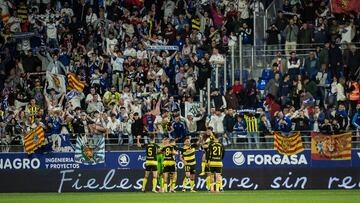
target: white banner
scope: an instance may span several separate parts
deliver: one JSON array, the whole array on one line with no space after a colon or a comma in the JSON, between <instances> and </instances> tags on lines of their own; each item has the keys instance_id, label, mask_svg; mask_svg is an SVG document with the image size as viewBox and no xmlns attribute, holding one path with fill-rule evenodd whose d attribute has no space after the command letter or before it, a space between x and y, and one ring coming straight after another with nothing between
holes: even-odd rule
<instances>
[{"instance_id":1,"label":"white banner","mask_svg":"<svg viewBox=\"0 0 360 203\"><path fill-rule=\"evenodd\" d=\"M172 50L177 51L179 49L178 46L173 46L157 45L151 45L149 46L145 49L150 50L157 50L155 51L162 50Z\"/></svg>"},{"instance_id":2,"label":"white banner","mask_svg":"<svg viewBox=\"0 0 360 203\"><path fill-rule=\"evenodd\" d=\"M191 113L194 116L198 116L196 115L200 114L201 103L199 102L185 102L185 117L187 117L187 115Z\"/></svg>"}]
</instances>

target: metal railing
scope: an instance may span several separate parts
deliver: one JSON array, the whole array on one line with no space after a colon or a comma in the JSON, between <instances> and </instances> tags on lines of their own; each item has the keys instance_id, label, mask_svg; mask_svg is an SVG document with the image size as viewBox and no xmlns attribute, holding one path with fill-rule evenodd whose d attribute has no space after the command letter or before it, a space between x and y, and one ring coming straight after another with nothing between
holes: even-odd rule
<instances>
[{"instance_id":1,"label":"metal railing","mask_svg":"<svg viewBox=\"0 0 360 203\"><path fill-rule=\"evenodd\" d=\"M254 137L250 137L249 135L241 135L235 132L230 133L224 133L219 136L219 141L228 149L246 149L250 150L265 149L274 149L274 134L266 134L262 132L257 133L258 142L255 141ZM143 150L136 146L137 138L131 136L125 137L120 135L116 135L105 139L105 151L124 151ZM0 141L0 153L17 152L24 152L24 147L22 141L16 144L7 144L2 138ZM311 131L300 131L302 141L305 149L311 149ZM352 131L352 149L360 149L360 131ZM197 143L206 132L196 132L198 133L189 134L192 143ZM71 148L75 150L76 141L76 137L81 135L69 135L70 137ZM162 134L154 133L155 137L156 143L161 143L164 137ZM141 143L149 143L149 136L143 136L140 140ZM92 135L86 135L89 140L92 139ZM180 146L182 146L182 141L176 143Z\"/></svg>"}]
</instances>

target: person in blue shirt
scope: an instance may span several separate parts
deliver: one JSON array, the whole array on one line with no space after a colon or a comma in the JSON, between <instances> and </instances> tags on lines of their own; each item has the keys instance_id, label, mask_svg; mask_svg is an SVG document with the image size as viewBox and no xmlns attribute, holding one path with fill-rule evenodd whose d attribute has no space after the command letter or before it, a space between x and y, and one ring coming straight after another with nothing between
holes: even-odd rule
<instances>
[{"instance_id":1,"label":"person in blue shirt","mask_svg":"<svg viewBox=\"0 0 360 203\"><path fill-rule=\"evenodd\" d=\"M171 134L172 138L174 138L177 143L181 143L183 142L183 138L186 136L187 132L186 126L185 125L180 119L180 115L178 114L174 116L174 122L172 124L172 129L173 127Z\"/></svg>"},{"instance_id":2,"label":"person in blue shirt","mask_svg":"<svg viewBox=\"0 0 360 203\"><path fill-rule=\"evenodd\" d=\"M233 134L233 143L236 144L237 144L237 142L238 138L242 137L246 137L247 135L246 126L247 126L245 121L241 115L237 115L236 117L237 121L234 126L233 129L234 133Z\"/></svg>"},{"instance_id":3,"label":"person in blue shirt","mask_svg":"<svg viewBox=\"0 0 360 203\"><path fill-rule=\"evenodd\" d=\"M184 45L184 41L182 40L180 35L178 34L177 33L176 38L173 43L173 45L178 46L179 50L177 51L181 51Z\"/></svg>"},{"instance_id":4,"label":"person in blue shirt","mask_svg":"<svg viewBox=\"0 0 360 203\"><path fill-rule=\"evenodd\" d=\"M348 125L349 125L349 121L350 119L348 114L346 110L345 104L341 103L340 103L336 112L335 116L335 120L337 120L337 121L340 125L340 131L345 131Z\"/></svg>"},{"instance_id":5,"label":"person in blue shirt","mask_svg":"<svg viewBox=\"0 0 360 203\"><path fill-rule=\"evenodd\" d=\"M292 129L292 122L289 116L285 115L285 117L282 111L278 112L275 124L275 129L282 132L282 135L289 135Z\"/></svg>"},{"instance_id":6,"label":"person in blue shirt","mask_svg":"<svg viewBox=\"0 0 360 203\"><path fill-rule=\"evenodd\" d=\"M356 129L357 135L358 135L360 131L360 103L358 103L356 107L356 112L353 117L352 120L352 125L354 129L355 131Z\"/></svg>"},{"instance_id":7,"label":"person in blue shirt","mask_svg":"<svg viewBox=\"0 0 360 203\"><path fill-rule=\"evenodd\" d=\"M49 131L52 134L60 134L61 130L61 127L62 121L60 117L61 112L59 111L55 111L53 116L50 117L48 121Z\"/></svg>"},{"instance_id":8,"label":"person in blue shirt","mask_svg":"<svg viewBox=\"0 0 360 203\"><path fill-rule=\"evenodd\" d=\"M150 113L152 112L146 112L142 119L143 121L144 130L145 130L144 142L146 145L149 141L148 139L149 135L155 133L154 120L155 122L155 116Z\"/></svg>"}]
</instances>

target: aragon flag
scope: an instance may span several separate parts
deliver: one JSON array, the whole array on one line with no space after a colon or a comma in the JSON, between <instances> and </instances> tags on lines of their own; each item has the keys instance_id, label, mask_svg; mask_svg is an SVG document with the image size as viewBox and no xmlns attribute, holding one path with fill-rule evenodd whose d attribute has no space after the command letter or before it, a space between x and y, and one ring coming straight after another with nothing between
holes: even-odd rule
<instances>
[{"instance_id":1,"label":"aragon flag","mask_svg":"<svg viewBox=\"0 0 360 203\"><path fill-rule=\"evenodd\" d=\"M297 154L304 150L303 144L301 138L300 132L296 132L296 133L290 136L283 136L279 133L275 133L274 136L274 147L280 154L287 155L287 156Z\"/></svg>"},{"instance_id":2,"label":"aragon flag","mask_svg":"<svg viewBox=\"0 0 360 203\"><path fill-rule=\"evenodd\" d=\"M73 73L69 73L67 76L68 81L68 85L70 89L75 89L79 91L83 91L83 90L85 86L85 84L77 78L75 74Z\"/></svg>"},{"instance_id":3,"label":"aragon flag","mask_svg":"<svg viewBox=\"0 0 360 203\"><path fill-rule=\"evenodd\" d=\"M45 134L44 129L40 126L38 126L38 127L31 131L27 134L24 137L24 146L25 150L28 154L32 154L35 150L46 144L45 141Z\"/></svg>"},{"instance_id":4,"label":"aragon flag","mask_svg":"<svg viewBox=\"0 0 360 203\"><path fill-rule=\"evenodd\" d=\"M360 13L360 1L358 0L331 0L331 8L333 13L347 13L353 11L359 13Z\"/></svg>"}]
</instances>

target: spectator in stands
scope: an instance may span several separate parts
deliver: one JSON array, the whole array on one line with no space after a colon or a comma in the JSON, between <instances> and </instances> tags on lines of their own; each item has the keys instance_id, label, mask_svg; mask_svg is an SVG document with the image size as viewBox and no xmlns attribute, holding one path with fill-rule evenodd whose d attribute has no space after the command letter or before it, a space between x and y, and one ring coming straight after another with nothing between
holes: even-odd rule
<instances>
[{"instance_id":1,"label":"spectator in stands","mask_svg":"<svg viewBox=\"0 0 360 203\"><path fill-rule=\"evenodd\" d=\"M231 139L232 139L234 135L232 134L236 120L233 109L229 108L229 109L225 111L226 114L223 120L223 123L226 135L227 135L229 145L231 143Z\"/></svg>"},{"instance_id":2,"label":"spectator in stands","mask_svg":"<svg viewBox=\"0 0 360 203\"><path fill-rule=\"evenodd\" d=\"M297 131L304 132L301 134L302 136L303 141L308 142L310 141L310 132L309 134L310 126L310 119L305 114L303 110L299 110L301 111L296 111L294 115L292 117L292 121L295 125L294 130Z\"/></svg>"},{"instance_id":3,"label":"spectator in stands","mask_svg":"<svg viewBox=\"0 0 360 203\"><path fill-rule=\"evenodd\" d=\"M250 81L249 79L247 86L245 90L245 107L251 109L256 109L258 107L257 104L257 91L256 84L255 80L251 79Z\"/></svg>"},{"instance_id":4,"label":"spectator in stands","mask_svg":"<svg viewBox=\"0 0 360 203\"><path fill-rule=\"evenodd\" d=\"M259 129L260 133L260 138L267 143L264 145L267 146L269 149L272 145L273 141L274 140L268 137L270 136L274 133L272 129L271 122L267 119L266 115L260 115Z\"/></svg>"},{"instance_id":5,"label":"spectator in stands","mask_svg":"<svg viewBox=\"0 0 360 203\"><path fill-rule=\"evenodd\" d=\"M360 88L359 84L356 80L354 76L353 76L351 80L350 88L348 89L349 95L350 108L349 113L350 111L350 116L354 115L355 113L356 107L360 100Z\"/></svg>"},{"instance_id":6,"label":"spectator in stands","mask_svg":"<svg viewBox=\"0 0 360 203\"><path fill-rule=\"evenodd\" d=\"M345 102L346 101L345 88L345 78L341 77L340 79L339 77L339 81L336 86L336 93L337 103Z\"/></svg>"},{"instance_id":7,"label":"spectator in stands","mask_svg":"<svg viewBox=\"0 0 360 203\"><path fill-rule=\"evenodd\" d=\"M230 87L225 95L225 98L227 106L228 109L237 110L239 106L239 104L238 97L234 94L233 90L234 89Z\"/></svg>"},{"instance_id":8,"label":"spectator in stands","mask_svg":"<svg viewBox=\"0 0 360 203\"><path fill-rule=\"evenodd\" d=\"M287 75L284 75L283 79L280 84L279 86L280 86L278 94L279 98L280 96L281 105L284 106L290 102L290 94L292 86L290 78L290 75L286 74Z\"/></svg>"},{"instance_id":9,"label":"spectator in stands","mask_svg":"<svg viewBox=\"0 0 360 203\"><path fill-rule=\"evenodd\" d=\"M300 59L297 57L296 52L293 51L289 53L291 54L291 55L287 63L288 72L290 76L292 79L296 77L295 76L299 74L300 72L300 68L301 62L300 64Z\"/></svg>"},{"instance_id":10,"label":"spectator in stands","mask_svg":"<svg viewBox=\"0 0 360 203\"><path fill-rule=\"evenodd\" d=\"M120 93L116 91L116 87L114 86L112 86L110 90L110 91L105 92L103 99L105 106L106 109L110 109L116 104L120 101L121 97L121 95Z\"/></svg>"},{"instance_id":11,"label":"spectator in stands","mask_svg":"<svg viewBox=\"0 0 360 203\"><path fill-rule=\"evenodd\" d=\"M188 114L186 119L185 120L186 128L190 137L193 139L196 139L197 135L198 128L197 127L197 122L201 120L204 117L205 109L202 108L200 109L201 115L195 115L198 117L194 117L192 113L190 113Z\"/></svg>"},{"instance_id":12,"label":"spectator in stands","mask_svg":"<svg viewBox=\"0 0 360 203\"><path fill-rule=\"evenodd\" d=\"M329 51L329 73L330 71L331 75L335 75L339 77L339 76L343 77L344 75L342 64L342 53L340 49L335 43L331 43Z\"/></svg>"},{"instance_id":13,"label":"spectator in stands","mask_svg":"<svg viewBox=\"0 0 360 203\"><path fill-rule=\"evenodd\" d=\"M289 23L284 30L286 42L285 41L285 46L286 56L290 56L291 52L292 52L296 51L296 47L298 38L298 34L299 30L298 26L295 24L293 19L291 19L290 18Z\"/></svg>"},{"instance_id":14,"label":"spectator in stands","mask_svg":"<svg viewBox=\"0 0 360 203\"><path fill-rule=\"evenodd\" d=\"M344 104L342 103L341 102L338 106L338 109L336 111L335 119L339 125L341 131L345 131L348 127L349 125L349 121L350 119L347 112Z\"/></svg>"},{"instance_id":15,"label":"spectator in stands","mask_svg":"<svg viewBox=\"0 0 360 203\"><path fill-rule=\"evenodd\" d=\"M279 73L275 73L274 78L269 81L265 89L265 94L267 95L269 94L275 98L278 96L280 85L280 75Z\"/></svg>"},{"instance_id":16,"label":"spectator in stands","mask_svg":"<svg viewBox=\"0 0 360 203\"><path fill-rule=\"evenodd\" d=\"M275 128L276 130L281 132L283 136L289 135L289 134L292 129L292 123L290 117L288 115L284 115L281 111L277 113L275 123Z\"/></svg>"},{"instance_id":17,"label":"spectator in stands","mask_svg":"<svg viewBox=\"0 0 360 203\"><path fill-rule=\"evenodd\" d=\"M244 116L245 121L246 123L246 127L248 144L248 148L251 149L252 147L252 143L255 143L257 149L259 149L260 146L259 141L260 141L259 137L258 120L255 116L253 112L249 112L249 114Z\"/></svg>"},{"instance_id":18,"label":"spectator in stands","mask_svg":"<svg viewBox=\"0 0 360 203\"><path fill-rule=\"evenodd\" d=\"M360 135L360 104L357 104L356 109L356 111L352 118L352 129L356 131L356 136L359 137ZM357 139L359 139L358 137Z\"/></svg>"},{"instance_id":19,"label":"spectator in stands","mask_svg":"<svg viewBox=\"0 0 360 203\"><path fill-rule=\"evenodd\" d=\"M138 113L136 111L133 115L132 121L131 128L132 135L138 139L139 137L139 139L143 137L144 127L142 119L140 118ZM146 138L145 141L146 142L147 142Z\"/></svg>"},{"instance_id":20,"label":"spectator in stands","mask_svg":"<svg viewBox=\"0 0 360 203\"><path fill-rule=\"evenodd\" d=\"M305 75L311 79L311 80L315 80L314 79L320 68L319 62L319 58L317 58L316 59L315 54L312 50L306 58L304 64L304 67ZM326 66L325 67L326 69Z\"/></svg>"},{"instance_id":21,"label":"spectator in stands","mask_svg":"<svg viewBox=\"0 0 360 203\"><path fill-rule=\"evenodd\" d=\"M187 133L186 125L180 120L180 115L178 114L176 114L174 120L174 122L172 124L173 132L171 132L171 137L175 139L177 143L182 143Z\"/></svg>"},{"instance_id":22,"label":"spectator in stands","mask_svg":"<svg viewBox=\"0 0 360 203\"><path fill-rule=\"evenodd\" d=\"M116 114L111 114L111 116L106 125L107 131L107 136L110 140L110 143L115 143L119 140L121 139L120 130L121 121L116 118Z\"/></svg>"},{"instance_id":23,"label":"spectator in stands","mask_svg":"<svg viewBox=\"0 0 360 203\"><path fill-rule=\"evenodd\" d=\"M221 135L221 139L225 139L226 141L227 135L223 134L225 133L224 125L224 121L225 113L224 113L219 110L215 110L213 114L210 115L207 121L207 126L213 128L213 132L216 134L217 134Z\"/></svg>"},{"instance_id":24,"label":"spectator in stands","mask_svg":"<svg viewBox=\"0 0 360 203\"><path fill-rule=\"evenodd\" d=\"M268 33L267 42L267 50L270 52L266 53L272 55L276 49L277 51L279 47L279 36L280 32L278 28L277 28L275 24L272 24L270 28L266 31Z\"/></svg>"},{"instance_id":25,"label":"spectator in stands","mask_svg":"<svg viewBox=\"0 0 360 203\"><path fill-rule=\"evenodd\" d=\"M215 88L213 92L211 94L211 102L213 107L217 110L222 110L226 109L227 105L225 97L221 95L219 89L217 88Z\"/></svg>"},{"instance_id":26,"label":"spectator in stands","mask_svg":"<svg viewBox=\"0 0 360 203\"><path fill-rule=\"evenodd\" d=\"M298 43L301 44L297 47L301 50L300 53L305 53L305 51L301 49L307 49L309 48L308 44L312 43L314 41L313 34L313 30L309 28L309 26L306 22L300 27L298 35ZM305 13L307 13L306 11Z\"/></svg>"}]
</instances>

